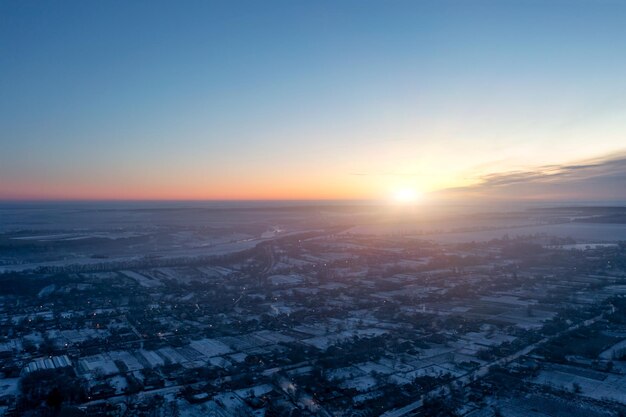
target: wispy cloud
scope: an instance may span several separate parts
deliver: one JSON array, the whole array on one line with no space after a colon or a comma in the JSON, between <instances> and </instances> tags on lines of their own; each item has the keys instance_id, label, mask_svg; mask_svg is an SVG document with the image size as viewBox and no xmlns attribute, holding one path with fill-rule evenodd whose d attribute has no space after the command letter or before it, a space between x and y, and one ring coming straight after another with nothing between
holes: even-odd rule
<instances>
[{"instance_id":1,"label":"wispy cloud","mask_svg":"<svg viewBox=\"0 0 626 417\"><path fill-rule=\"evenodd\" d=\"M540 199L551 200L610 200L617 201L626 200L626 153L617 153L601 158L575 162L571 164L542 166L535 169L494 173L482 176L478 184L472 186L445 190L438 194L443 197L456 197L461 196L505 200L536 200Z\"/></svg>"}]
</instances>

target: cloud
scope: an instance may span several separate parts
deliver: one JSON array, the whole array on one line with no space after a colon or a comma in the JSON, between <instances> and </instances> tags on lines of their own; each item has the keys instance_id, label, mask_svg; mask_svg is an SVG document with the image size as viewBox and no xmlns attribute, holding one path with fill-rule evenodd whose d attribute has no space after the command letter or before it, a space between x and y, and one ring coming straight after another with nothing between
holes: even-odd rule
<instances>
[{"instance_id":1,"label":"cloud","mask_svg":"<svg viewBox=\"0 0 626 417\"><path fill-rule=\"evenodd\" d=\"M580 161L571 164L542 166L532 170L495 173L482 176L478 184L474 186L443 190L437 196L443 198L476 198L492 200L534 200L557 201L626 201L626 153L618 153L595 159Z\"/></svg>"}]
</instances>

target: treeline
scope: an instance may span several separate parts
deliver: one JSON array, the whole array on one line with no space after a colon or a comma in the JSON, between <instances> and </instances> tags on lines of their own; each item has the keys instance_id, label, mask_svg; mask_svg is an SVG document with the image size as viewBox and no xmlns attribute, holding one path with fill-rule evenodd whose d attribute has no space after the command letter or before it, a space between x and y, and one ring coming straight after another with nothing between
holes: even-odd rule
<instances>
[{"instance_id":1,"label":"treeline","mask_svg":"<svg viewBox=\"0 0 626 417\"><path fill-rule=\"evenodd\" d=\"M42 274L79 273L106 272L113 272L126 269L140 269L166 267L181 267L213 265L221 265L229 263L240 262L254 256L257 250L256 247L242 251L221 255L213 255L189 257L167 258L162 258L144 257L139 259L82 264L74 264L54 266L40 266L28 271L29 273ZM0 273L0 280L4 275L16 273L12 271Z\"/></svg>"}]
</instances>

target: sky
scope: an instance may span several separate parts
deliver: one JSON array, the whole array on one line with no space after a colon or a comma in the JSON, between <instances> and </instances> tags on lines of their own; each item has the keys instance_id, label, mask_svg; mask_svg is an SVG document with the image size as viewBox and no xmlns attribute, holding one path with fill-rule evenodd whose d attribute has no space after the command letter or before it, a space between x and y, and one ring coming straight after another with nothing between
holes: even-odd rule
<instances>
[{"instance_id":1,"label":"sky","mask_svg":"<svg viewBox=\"0 0 626 417\"><path fill-rule=\"evenodd\" d=\"M0 200L65 199L160 199L382 199L395 195L426 195L458 190L507 191L503 196L537 198L554 194L562 178L571 188L557 195L573 199L625 199L622 177L613 168L626 146L626 2L602 0L438 1L162 1L55 1L7 0L0 2ZM567 172L591 159L596 167L585 172L595 185L577 187L579 175L561 175L539 182L536 176ZM599 181L597 171L609 166L606 187ZM494 181L522 177L525 187Z\"/></svg>"}]
</instances>

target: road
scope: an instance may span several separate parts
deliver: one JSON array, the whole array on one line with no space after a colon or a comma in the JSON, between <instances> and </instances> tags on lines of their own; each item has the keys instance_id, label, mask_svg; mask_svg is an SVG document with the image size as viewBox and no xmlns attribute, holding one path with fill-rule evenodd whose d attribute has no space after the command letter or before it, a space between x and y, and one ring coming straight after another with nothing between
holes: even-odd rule
<instances>
[{"instance_id":1,"label":"road","mask_svg":"<svg viewBox=\"0 0 626 417\"><path fill-rule=\"evenodd\" d=\"M604 317L604 313L574 325L554 335L546 337L510 355L486 364L469 373L453 379L450 383L454 383L458 386L465 386L472 382L485 376L489 373L489 369L493 366L502 366L514 361L529 353L538 347L565 334L583 327L587 327L595 323ZM380 417L400 417L405 416L419 409L423 406L424 399L439 393L443 388L445 394L449 394L449 388L447 386L440 386L422 395L422 397L414 402L403 407L387 411Z\"/></svg>"}]
</instances>

